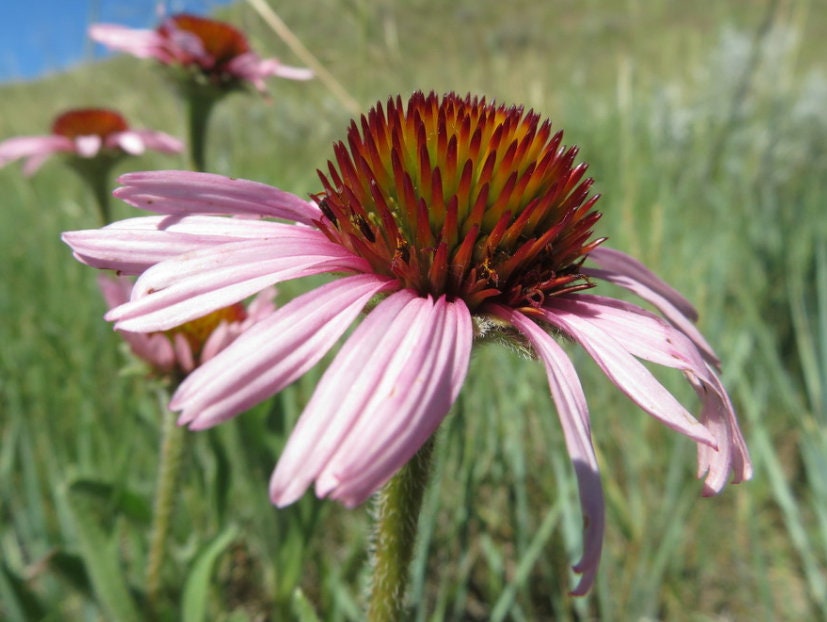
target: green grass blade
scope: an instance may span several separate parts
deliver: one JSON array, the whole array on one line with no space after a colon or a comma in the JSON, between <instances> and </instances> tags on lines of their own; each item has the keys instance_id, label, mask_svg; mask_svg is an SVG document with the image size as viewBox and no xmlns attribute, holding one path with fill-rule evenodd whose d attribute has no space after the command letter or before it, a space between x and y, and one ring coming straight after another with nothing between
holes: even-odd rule
<instances>
[{"instance_id":1,"label":"green grass blade","mask_svg":"<svg viewBox=\"0 0 827 622\"><path fill-rule=\"evenodd\" d=\"M81 554L91 581L98 603L106 613L108 618L122 622L137 622L141 619L129 589L119 558L115 539L109 535L100 527L97 517L90 506L88 500L68 489L67 500L74 517L74 525L77 536Z\"/></svg>"},{"instance_id":2,"label":"green grass blade","mask_svg":"<svg viewBox=\"0 0 827 622\"><path fill-rule=\"evenodd\" d=\"M187 578L182 599L182 622L203 622L209 618L207 614L211 587L211 577L216 562L219 557L238 535L238 527L230 525L204 547L197 557Z\"/></svg>"}]
</instances>

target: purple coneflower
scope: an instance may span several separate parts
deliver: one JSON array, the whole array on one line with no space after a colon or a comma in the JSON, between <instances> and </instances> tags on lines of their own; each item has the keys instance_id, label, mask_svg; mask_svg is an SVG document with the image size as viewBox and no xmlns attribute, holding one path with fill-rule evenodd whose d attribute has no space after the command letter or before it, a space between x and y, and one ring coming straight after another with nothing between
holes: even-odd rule
<instances>
[{"instance_id":1,"label":"purple coneflower","mask_svg":"<svg viewBox=\"0 0 827 622\"><path fill-rule=\"evenodd\" d=\"M155 30L135 29L113 24L94 24L89 29L90 38L113 49L131 54L137 57L155 59L169 71L172 80L188 107L191 157L196 170L205 170L205 149L207 125L214 104L228 94L252 85L261 93L266 93L265 78L273 76L296 80L307 80L313 77L312 70L284 65L274 58L263 59L251 50L246 35L227 23L189 14L178 14L166 18Z\"/></svg>"},{"instance_id":2,"label":"purple coneflower","mask_svg":"<svg viewBox=\"0 0 827 622\"><path fill-rule=\"evenodd\" d=\"M154 373L180 380L222 351L246 330L275 311L273 300L275 290L271 287L261 292L246 305L240 302L218 309L184 324L162 332L139 333L126 331L118 331L136 357L148 364ZM103 274L98 277L99 287L108 307L115 308L129 301L134 281L128 277Z\"/></svg>"},{"instance_id":3,"label":"purple coneflower","mask_svg":"<svg viewBox=\"0 0 827 622\"><path fill-rule=\"evenodd\" d=\"M92 39L113 49L142 58L153 58L165 65L181 67L193 71L192 78L223 88L237 88L248 82L261 92L266 92L264 79L271 76L300 80L312 79L313 74L310 70L281 64L277 59L262 59L252 51L244 34L229 24L216 20L188 14L179 14L168 17L154 30L130 28L113 24L94 24L88 30Z\"/></svg>"},{"instance_id":4,"label":"purple coneflower","mask_svg":"<svg viewBox=\"0 0 827 622\"><path fill-rule=\"evenodd\" d=\"M68 110L54 119L50 135L14 137L0 143L0 166L4 166L15 160L24 158L23 172L27 176L33 175L49 157L55 154L66 154L67 164L77 172L91 188L98 202L104 223L109 222L108 207L110 189L107 183L110 169L126 155L142 155L147 149L167 153L179 153L184 147L181 141L163 132L130 128L123 116L114 110L102 108L79 108Z\"/></svg>"},{"instance_id":5,"label":"purple coneflower","mask_svg":"<svg viewBox=\"0 0 827 622\"><path fill-rule=\"evenodd\" d=\"M148 149L168 153L179 153L183 148L183 143L170 135L157 131L132 129L118 112L102 108L81 108L65 111L53 121L51 134L39 136L26 136L11 138L0 143L0 166L4 166L14 160L25 158L23 173L28 176L34 174L51 155L65 153L80 159L104 158L117 159L125 155L140 155Z\"/></svg>"},{"instance_id":6,"label":"purple coneflower","mask_svg":"<svg viewBox=\"0 0 827 622\"><path fill-rule=\"evenodd\" d=\"M150 373L174 388L195 369L217 355L248 329L274 312L273 298L276 289L269 286L246 304L238 302L225 306L165 331L142 333L118 331L136 357L148 365ZM176 500L176 482L180 468L184 439L183 430L174 426L174 415L165 408L168 396L164 387L162 400L164 407L161 442L158 458L158 480L155 497L152 532L146 567L146 586L147 600L151 608L156 607L160 588L160 573L169 532L169 518ZM130 277L101 274L97 281L109 309L128 303L134 282Z\"/></svg>"},{"instance_id":7,"label":"purple coneflower","mask_svg":"<svg viewBox=\"0 0 827 622\"><path fill-rule=\"evenodd\" d=\"M572 362L558 343L560 337L580 344L616 386L647 413L698 443L699 475L706 476L704 494L719 493L731 475L735 483L751 477L751 464L730 401L716 373L718 359L692 323L696 314L687 301L632 257L604 247L591 231L599 218L584 164L575 165L577 149L562 146L562 135L531 111L491 104L480 98L415 93L406 104L399 98L380 104L348 128L347 141L334 145L335 158L320 177L323 190L310 201L259 183L204 174L168 171L124 175L116 195L130 204L162 215L119 222L101 230L70 232L63 236L81 262L139 276L130 301L106 315L121 330L159 332L240 300L276 282L315 274L334 273L337 278L290 301L184 380L170 406L183 414L178 422L199 430L220 423L286 387L321 360L365 308L368 312L326 370L284 449L270 483L271 498L279 507L296 501L314 481L317 495L337 499L349 507L362 503L415 455L440 425L461 389L475 339L501 337L527 346L543 362L578 482L584 519L584 554L574 570L583 574L574 592L584 594L593 583L602 547L604 503L585 396ZM702 400L701 420L694 418L638 359L681 370ZM589 292L602 280L624 287L651 304L663 317L628 302Z\"/></svg>"}]
</instances>

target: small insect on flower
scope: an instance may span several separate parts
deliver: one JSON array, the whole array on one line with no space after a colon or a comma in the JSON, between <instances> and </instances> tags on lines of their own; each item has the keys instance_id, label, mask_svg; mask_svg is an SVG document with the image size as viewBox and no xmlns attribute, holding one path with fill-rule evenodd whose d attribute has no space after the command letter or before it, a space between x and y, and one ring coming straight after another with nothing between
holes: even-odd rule
<instances>
[{"instance_id":1,"label":"small insect on flower","mask_svg":"<svg viewBox=\"0 0 827 622\"><path fill-rule=\"evenodd\" d=\"M280 457L270 485L271 498L279 507L296 501L314 481L316 494L353 506L362 503L414 455L439 426L462 389L475 339L493 336L526 344L543 365L579 486L584 522L584 552L574 570L583 574L573 593L583 594L592 586L601 553L604 524L604 503L586 399L574 365L555 337L559 335L580 345L624 394L650 415L696 442L706 495L719 492L730 478L737 483L751 476L749 456L731 404L717 374L718 358L693 324L696 312L682 296L629 255L607 248L592 232L599 219L585 164L576 164L578 149L563 145L563 135L533 112L488 102L482 97L415 93L406 102L396 96L350 124L345 142L338 142L312 202L260 183L212 175L170 171L125 175L115 195L134 206L160 214L113 224L105 229L64 233L77 258L90 265L139 275L131 299L106 315L123 331L159 331L242 299L273 283L326 272L339 277L291 300L189 376L172 399L171 408L181 412L180 422L198 430L220 423L289 385L322 359L363 311L368 311L325 371ZM682 371L703 402L699 419L693 417L638 359ZM601 281L620 285L649 303L660 314L598 292Z\"/></svg>"}]
</instances>

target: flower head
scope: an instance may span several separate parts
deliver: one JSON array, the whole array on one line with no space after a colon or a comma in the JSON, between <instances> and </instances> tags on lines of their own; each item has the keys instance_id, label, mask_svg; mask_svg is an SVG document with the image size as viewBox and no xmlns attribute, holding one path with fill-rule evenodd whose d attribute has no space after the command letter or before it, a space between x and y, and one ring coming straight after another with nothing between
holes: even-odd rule
<instances>
[{"instance_id":1,"label":"flower head","mask_svg":"<svg viewBox=\"0 0 827 622\"><path fill-rule=\"evenodd\" d=\"M751 463L730 402L717 375L715 354L692 323L696 314L687 301L637 261L621 252L604 248L591 232L599 217L583 164L575 165L577 149L563 147L561 134L531 111L489 103L480 98L415 93L407 103L396 97L353 123L321 178L322 190L311 202L263 184L205 174L162 172L125 175L116 197L161 215L116 223L102 230L65 233L64 237L81 262L139 275L130 301L106 315L122 330L160 331L241 299L272 283L313 274L334 273L345 275L296 298L243 335L225 351L189 376L172 399L171 408L182 412L180 422L197 429L215 425L287 386L323 357L364 309L370 309L326 370L282 453L271 481L271 499L280 506L296 501L313 481L317 493L352 506L361 503L406 463L439 426L463 385L474 339L495 333L528 346L543 363L579 485L584 519L584 556L574 569L583 574L574 593L584 593L592 585L601 552L605 507L585 396L573 364L555 338L560 335L581 345L616 386L646 412L699 444L699 469L708 495L719 492L731 476L736 483L751 476ZM692 416L655 378L639 359L681 370L703 401L700 420ZM663 315L590 291L602 281L617 283L648 302Z\"/></svg>"},{"instance_id":2,"label":"flower head","mask_svg":"<svg viewBox=\"0 0 827 622\"><path fill-rule=\"evenodd\" d=\"M251 50L247 39L243 33L227 23L189 14L177 14L167 18L154 30L134 29L112 24L95 24L90 27L89 32L92 39L109 47L142 58L154 58L164 65L184 71L189 81L226 90L236 89L249 82L262 93L266 90L264 79L271 76L300 80L311 79L313 74L310 70L282 65L277 59L262 59Z\"/></svg>"},{"instance_id":3,"label":"flower head","mask_svg":"<svg viewBox=\"0 0 827 622\"><path fill-rule=\"evenodd\" d=\"M258 294L248 305L238 302L166 331L150 333L119 332L129 346L134 355L149 365L156 374L182 378L221 352L245 330L274 312L275 308L273 302L274 288L270 287ZM133 285L132 279L124 276L112 276L103 273L97 281L108 307L112 309L128 302Z\"/></svg>"},{"instance_id":4,"label":"flower head","mask_svg":"<svg viewBox=\"0 0 827 622\"><path fill-rule=\"evenodd\" d=\"M24 174L31 175L36 172L48 157L56 153L65 153L76 160L99 159L113 161L125 155L140 155L147 149L168 153L179 153L184 145L177 139L162 132L147 130L136 130L129 127L124 117L115 111L102 108L81 108L65 111L53 121L51 134L43 136L30 136L11 138L0 143L0 167L14 160L25 157Z\"/></svg>"}]
</instances>

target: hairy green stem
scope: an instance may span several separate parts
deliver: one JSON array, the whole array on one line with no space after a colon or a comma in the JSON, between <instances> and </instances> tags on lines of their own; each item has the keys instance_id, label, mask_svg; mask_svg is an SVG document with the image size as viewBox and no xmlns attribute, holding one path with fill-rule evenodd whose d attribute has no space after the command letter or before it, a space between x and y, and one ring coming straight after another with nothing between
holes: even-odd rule
<instances>
[{"instance_id":1,"label":"hairy green stem","mask_svg":"<svg viewBox=\"0 0 827 622\"><path fill-rule=\"evenodd\" d=\"M377 498L372 557L373 572L367 620L371 622L397 622L403 618L409 567L413 556L418 520L425 489L429 478L434 441L432 436L418 452L390 481L380 492Z\"/></svg>"},{"instance_id":2,"label":"hairy green stem","mask_svg":"<svg viewBox=\"0 0 827 622\"><path fill-rule=\"evenodd\" d=\"M163 415L161 442L151 536L146 571L146 592L149 605L153 610L157 608L160 585L160 578L170 527L170 518L174 507L176 483L180 469L185 430L176 425L176 416L166 408L166 395L162 395Z\"/></svg>"}]
</instances>

